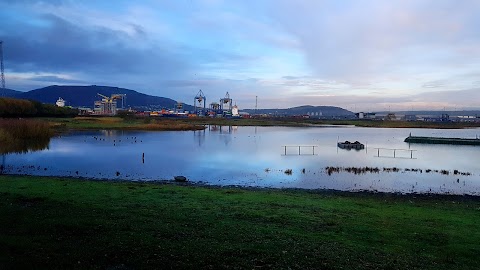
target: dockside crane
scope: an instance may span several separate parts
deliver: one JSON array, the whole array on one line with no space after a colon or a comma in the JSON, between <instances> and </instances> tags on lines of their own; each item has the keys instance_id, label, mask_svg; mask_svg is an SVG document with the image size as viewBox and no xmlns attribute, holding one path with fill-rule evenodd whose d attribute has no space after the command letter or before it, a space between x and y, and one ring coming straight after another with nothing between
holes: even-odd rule
<instances>
[{"instance_id":1,"label":"dockside crane","mask_svg":"<svg viewBox=\"0 0 480 270\"><path fill-rule=\"evenodd\" d=\"M206 97L201 89L199 91L195 97L194 98L194 109L196 114L204 114L206 110ZM200 111L202 103L203 100L203 110ZM197 104L199 105L197 108Z\"/></svg>"},{"instance_id":2,"label":"dockside crane","mask_svg":"<svg viewBox=\"0 0 480 270\"><path fill-rule=\"evenodd\" d=\"M96 94L102 97L103 108L102 113L105 114L115 114L116 112L116 103L113 102L116 101L116 100L122 98L121 94L114 94L110 97L104 95L99 93Z\"/></svg>"},{"instance_id":3,"label":"dockside crane","mask_svg":"<svg viewBox=\"0 0 480 270\"><path fill-rule=\"evenodd\" d=\"M226 94L224 98L220 99L220 102L221 110L227 110L230 111L232 110L232 104L233 100L230 97L229 92L226 92ZM226 104L227 104L227 108L225 109L224 106Z\"/></svg>"}]
</instances>

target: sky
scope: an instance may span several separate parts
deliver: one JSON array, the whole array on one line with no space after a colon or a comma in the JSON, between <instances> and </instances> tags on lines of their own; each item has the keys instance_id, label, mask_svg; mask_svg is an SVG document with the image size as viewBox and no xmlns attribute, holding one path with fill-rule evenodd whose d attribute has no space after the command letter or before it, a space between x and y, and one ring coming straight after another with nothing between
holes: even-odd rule
<instances>
[{"instance_id":1,"label":"sky","mask_svg":"<svg viewBox=\"0 0 480 270\"><path fill-rule=\"evenodd\" d=\"M254 108L258 96L258 108L286 108L304 105L341 107L353 111L406 110L457 110L480 109L480 4L478 0L285 0L156 0L135 1L55 0L48 1L26 0L0 0L0 38L3 42L6 88L26 91L50 85L106 85L126 88L191 104L200 88L209 102L217 102L229 92L231 99L241 108Z\"/></svg>"}]
</instances>

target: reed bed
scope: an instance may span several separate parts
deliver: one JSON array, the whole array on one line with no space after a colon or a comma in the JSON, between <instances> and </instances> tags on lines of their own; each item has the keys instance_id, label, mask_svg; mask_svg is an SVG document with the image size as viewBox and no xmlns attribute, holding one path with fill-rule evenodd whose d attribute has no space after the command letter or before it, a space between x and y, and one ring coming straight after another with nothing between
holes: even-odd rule
<instances>
[{"instance_id":1,"label":"reed bed","mask_svg":"<svg viewBox=\"0 0 480 270\"><path fill-rule=\"evenodd\" d=\"M0 153L25 152L32 150L40 150L47 147L51 137L53 136L53 132L50 128L49 123L27 119L0 119Z\"/></svg>"},{"instance_id":2,"label":"reed bed","mask_svg":"<svg viewBox=\"0 0 480 270\"><path fill-rule=\"evenodd\" d=\"M134 128L137 128L135 129L148 130L164 130L169 131L167 130L176 131L199 130L204 130L206 126L179 122L177 121L154 121L156 122L140 125Z\"/></svg>"},{"instance_id":3,"label":"reed bed","mask_svg":"<svg viewBox=\"0 0 480 270\"><path fill-rule=\"evenodd\" d=\"M410 172L423 173L424 169L412 168L408 168L402 169L395 167L390 167L392 168L385 167L381 170L380 168L376 167L338 167L328 166L324 169L329 176L330 174L343 172L352 173L356 175L370 173L378 173L381 171L390 173L391 172ZM450 175L450 170L438 170L426 169L425 172L428 173L438 173L444 175ZM463 172L456 169L453 172L454 175L468 176L473 175L469 172Z\"/></svg>"},{"instance_id":4,"label":"reed bed","mask_svg":"<svg viewBox=\"0 0 480 270\"><path fill-rule=\"evenodd\" d=\"M62 120L60 123L56 118L48 120L54 123L59 123L58 127L70 129L110 129L133 130L171 131L203 130L204 130L205 126L200 124L183 121L176 119L156 119L152 118L136 119L125 119L118 117L77 117L66 121Z\"/></svg>"},{"instance_id":5,"label":"reed bed","mask_svg":"<svg viewBox=\"0 0 480 270\"><path fill-rule=\"evenodd\" d=\"M31 139L46 138L50 138L53 134L52 130L50 129L50 125L46 122L27 119L0 119L0 133L4 134L4 136L9 136L16 139Z\"/></svg>"}]
</instances>

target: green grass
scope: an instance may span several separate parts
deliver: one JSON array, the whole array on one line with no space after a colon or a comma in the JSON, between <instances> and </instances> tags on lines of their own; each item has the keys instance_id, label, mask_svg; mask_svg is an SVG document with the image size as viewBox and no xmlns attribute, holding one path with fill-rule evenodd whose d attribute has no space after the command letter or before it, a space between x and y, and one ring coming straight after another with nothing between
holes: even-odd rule
<instances>
[{"instance_id":1,"label":"green grass","mask_svg":"<svg viewBox=\"0 0 480 270\"><path fill-rule=\"evenodd\" d=\"M169 131L198 130L202 130L206 127L195 123L190 123L168 119L137 118L129 118L125 119L118 117L77 117L73 118L66 118L62 119L54 118L45 118L42 120L49 122L51 126L60 129L65 128L63 129L83 130L88 129L92 130L105 129L136 130L146 130Z\"/></svg>"},{"instance_id":2,"label":"green grass","mask_svg":"<svg viewBox=\"0 0 480 270\"><path fill-rule=\"evenodd\" d=\"M476 198L441 196L409 196L353 193L225 188L122 182L110 182L69 179L14 176L0 176L0 269L26 268L33 269L80 269L209 268L328 269L478 269L480 246L480 202Z\"/></svg>"},{"instance_id":3,"label":"green grass","mask_svg":"<svg viewBox=\"0 0 480 270\"><path fill-rule=\"evenodd\" d=\"M416 122L400 121L380 121L358 120L324 120L312 119L290 118L253 118L249 119L237 118L232 119L224 118L210 118L206 117L190 118L182 118L142 117L138 118L132 117L128 118L112 117L76 117L74 118L42 118L55 127L61 127L69 129L125 129L148 130L194 130L203 129L203 125L213 125L230 126L234 125L241 126L283 126L300 127L320 125L353 125L361 127L396 128L424 128L447 129L458 129L472 127L479 127L480 123L458 123L450 122L442 123L415 121Z\"/></svg>"}]
</instances>

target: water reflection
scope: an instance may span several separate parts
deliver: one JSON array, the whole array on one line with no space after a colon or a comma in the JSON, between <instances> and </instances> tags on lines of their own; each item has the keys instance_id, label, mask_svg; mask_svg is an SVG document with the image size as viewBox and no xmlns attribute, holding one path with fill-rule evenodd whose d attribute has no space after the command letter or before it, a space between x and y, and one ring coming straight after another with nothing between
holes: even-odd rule
<instances>
[{"instance_id":1,"label":"water reflection","mask_svg":"<svg viewBox=\"0 0 480 270\"><path fill-rule=\"evenodd\" d=\"M427 192L480 195L480 170L475 162L480 156L479 147L438 145L411 145L410 150L390 152L377 149L408 149L408 144L403 141L411 131L430 137L434 131L450 137L468 137L477 130L417 130L411 129L343 128L310 127L306 128L276 127L263 127L209 126L206 130L186 132L89 131L72 133L62 137L52 139L49 151L30 152L26 155L12 154L6 169L8 173L18 173L40 175L76 176L107 179L148 180L171 179L175 175L183 175L192 181L218 185L229 185L306 188L313 189L366 190L393 192ZM352 141L369 142L364 151L345 151L337 148L338 137ZM296 145L291 155L285 155L285 145ZM327 167L346 168L329 174ZM298 146L311 146L301 150L298 156ZM449 174L433 173L449 170ZM374 174L367 168L375 168ZM471 175L461 174L469 171Z\"/></svg>"},{"instance_id":2,"label":"water reflection","mask_svg":"<svg viewBox=\"0 0 480 270\"><path fill-rule=\"evenodd\" d=\"M53 133L48 123L41 121L22 119L0 119L0 154L21 153L26 153L30 151L38 151L47 148Z\"/></svg>"},{"instance_id":3,"label":"water reflection","mask_svg":"<svg viewBox=\"0 0 480 270\"><path fill-rule=\"evenodd\" d=\"M50 142L50 138L40 138L35 140L29 139L28 140L22 139L14 139L10 138L6 141L4 137L0 144L0 153L2 156L2 163L0 166L0 174L3 174L6 167L6 156L9 154L23 154L35 151L40 151L48 148Z\"/></svg>"},{"instance_id":4,"label":"water reflection","mask_svg":"<svg viewBox=\"0 0 480 270\"><path fill-rule=\"evenodd\" d=\"M0 166L0 174L3 174L4 169L6 165L6 154L2 154L2 164Z\"/></svg>"},{"instance_id":5,"label":"water reflection","mask_svg":"<svg viewBox=\"0 0 480 270\"><path fill-rule=\"evenodd\" d=\"M193 133L194 137L196 142L198 142L198 146L202 146L204 144L205 140L205 129L201 130L194 130Z\"/></svg>"},{"instance_id":6,"label":"water reflection","mask_svg":"<svg viewBox=\"0 0 480 270\"><path fill-rule=\"evenodd\" d=\"M40 138L38 139L11 139L7 141L2 141L0 145L0 152L2 155L14 153L27 153L31 151L40 151L48 148L49 143L51 138Z\"/></svg>"}]
</instances>

